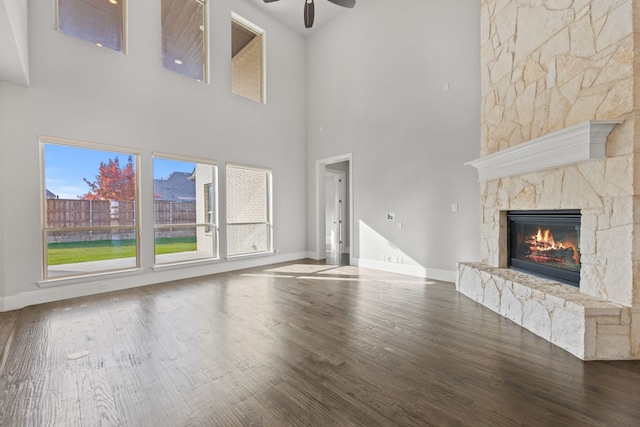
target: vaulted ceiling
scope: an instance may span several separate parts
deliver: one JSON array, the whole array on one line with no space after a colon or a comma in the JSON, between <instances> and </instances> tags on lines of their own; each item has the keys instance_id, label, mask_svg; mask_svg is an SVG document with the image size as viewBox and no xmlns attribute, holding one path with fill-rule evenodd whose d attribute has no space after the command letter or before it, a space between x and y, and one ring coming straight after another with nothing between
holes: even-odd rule
<instances>
[{"instance_id":1,"label":"vaulted ceiling","mask_svg":"<svg viewBox=\"0 0 640 427\"><path fill-rule=\"evenodd\" d=\"M0 80L25 85L29 85L28 46L28 33L27 0L0 0ZM348 13L349 9L338 6L326 0L315 0L315 22L312 28L305 28L303 18L304 0L282 0L266 3L262 0L245 0L302 36L307 37L324 26L336 16L341 13Z\"/></svg>"}]
</instances>

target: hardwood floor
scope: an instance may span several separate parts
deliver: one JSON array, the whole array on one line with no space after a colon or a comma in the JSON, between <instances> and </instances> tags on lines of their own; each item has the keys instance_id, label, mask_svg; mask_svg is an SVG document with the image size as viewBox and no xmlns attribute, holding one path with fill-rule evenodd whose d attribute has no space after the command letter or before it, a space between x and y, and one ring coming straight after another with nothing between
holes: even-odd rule
<instances>
[{"instance_id":1,"label":"hardwood floor","mask_svg":"<svg viewBox=\"0 0 640 427\"><path fill-rule=\"evenodd\" d=\"M583 362L456 292L452 284L349 267L338 267L303 261L180 281L30 307L0 318L2 324L16 318L0 377L0 426L344 426L495 426L536 425L571 426L640 426L640 362ZM67 356L87 349L89 356L67 361Z\"/></svg>"}]
</instances>

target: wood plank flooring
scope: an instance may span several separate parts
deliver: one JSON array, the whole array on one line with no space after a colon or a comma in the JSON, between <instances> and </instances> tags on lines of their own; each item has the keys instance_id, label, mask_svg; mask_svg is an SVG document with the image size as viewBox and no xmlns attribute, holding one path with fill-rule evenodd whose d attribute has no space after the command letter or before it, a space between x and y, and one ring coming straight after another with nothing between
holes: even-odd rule
<instances>
[{"instance_id":1,"label":"wood plank flooring","mask_svg":"<svg viewBox=\"0 0 640 427\"><path fill-rule=\"evenodd\" d=\"M29 307L0 317L1 331L14 319L13 335L5 350L6 361L0 373L0 426L542 426L640 426L640 362L584 362L459 294L451 284L351 267L333 267L306 260ZM66 356L87 349L89 356L69 361Z\"/></svg>"}]
</instances>

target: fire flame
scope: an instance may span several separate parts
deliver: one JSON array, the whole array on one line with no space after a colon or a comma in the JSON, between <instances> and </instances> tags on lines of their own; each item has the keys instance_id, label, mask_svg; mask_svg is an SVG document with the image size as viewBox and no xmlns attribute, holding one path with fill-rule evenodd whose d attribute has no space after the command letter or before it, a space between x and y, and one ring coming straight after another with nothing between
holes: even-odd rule
<instances>
[{"instance_id":1,"label":"fire flame","mask_svg":"<svg viewBox=\"0 0 640 427\"><path fill-rule=\"evenodd\" d=\"M557 242L557 246L550 229L543 230L539 227L537 233L535 236L535 241L542 244L543 250L560 249L565 248L561 242Z\"/></svg>"},{"instance_id":2,"label":"fire flame","mask_svg":"<svg viewBox=\"0 0 640 427\"><path fill-rule=\"evenodd\" d=\"M545 251L572 248L574 253L573 258L578 265L580 262L580 255L576 244L571 242L555 241L553 235L549 229L542 230L539 226L537 232L537 233L531 237L529 241L537 251Z\"/></svg>"}]
</instances>

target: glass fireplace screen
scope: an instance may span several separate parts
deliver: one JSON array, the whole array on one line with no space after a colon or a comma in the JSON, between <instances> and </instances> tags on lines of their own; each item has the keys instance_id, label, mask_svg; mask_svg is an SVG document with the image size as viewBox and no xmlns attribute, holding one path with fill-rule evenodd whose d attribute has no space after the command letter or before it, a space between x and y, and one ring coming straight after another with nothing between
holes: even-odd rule
<instances>
[{"instance_id":1,"label":"glass fireplace screen","mask_svg":"<svg viewBox=\"0 0 640 427\"><path fill-rule=\"evenodd\" d=\"M578 286L580 279L580 211L557 210L555 211L512 211L507 213L509 236L509 261L510 267L536 275Z\"/></svg>"}]
</instances>

